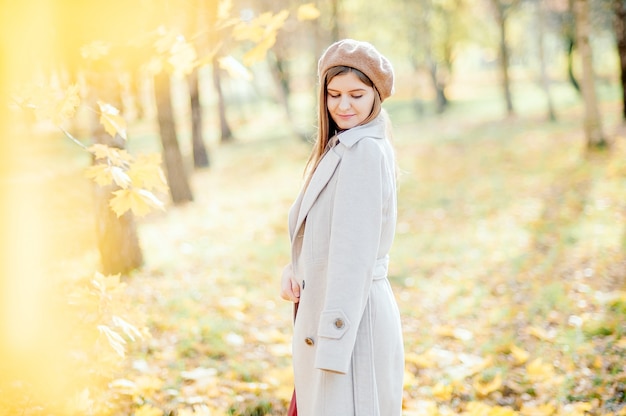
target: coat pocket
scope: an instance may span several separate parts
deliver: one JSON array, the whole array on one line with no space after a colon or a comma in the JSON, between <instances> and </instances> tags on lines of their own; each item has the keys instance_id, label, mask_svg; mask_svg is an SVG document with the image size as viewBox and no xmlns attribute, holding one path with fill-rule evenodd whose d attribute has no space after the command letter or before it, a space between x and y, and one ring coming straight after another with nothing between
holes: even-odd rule
<instances>
[{"instance_id":1,"label":"coat pocket","mask_svg":"<svg viewBox=\"0 0 626 416\"><path fill-rule=\"evenodd\" d=\"M345 313L341 310L336 310L331 310L322 312L319 325L318 332L318 336L332 339L341 339L349 329L351 325Z\"/></svg>"}]
</instances>

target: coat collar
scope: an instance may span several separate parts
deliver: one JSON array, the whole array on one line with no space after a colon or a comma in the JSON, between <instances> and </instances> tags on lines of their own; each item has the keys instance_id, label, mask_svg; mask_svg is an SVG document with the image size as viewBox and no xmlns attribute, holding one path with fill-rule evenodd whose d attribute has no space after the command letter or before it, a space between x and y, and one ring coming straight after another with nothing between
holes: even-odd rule
<instances>
[{"instance_id":1,"label":"coat collar","mask_svg":"<svg viewBox=\"0 0 626 416\"><path fill-rule=\"evenodd\" d=\"M370 137L379 139L383 139L385 136L385 121L381 113L378 116L368 123L363 125L357 126L338 134L339 141L349 148L356 144L361 139L365 137Z\"/></svg>"},{"instance_id":2,"label":"coat collar","mask_svg":"<svg viewBox=\"0 0 626 416\"><path fill-rule=\"evenodd\" d=\"M307 215L319 194L326 185L334 173L338 165L345 150L350 148L363 138L368 137L383 139L385 136L385 123L381 114L369 123L355 127L338 134L338 139L339 143L333 147L324 155L316 169L313 173L307 188L302 191L294 204L296 222L290 224L290 233L292 240L295 238Z\"/></svg>"}]
</instances>

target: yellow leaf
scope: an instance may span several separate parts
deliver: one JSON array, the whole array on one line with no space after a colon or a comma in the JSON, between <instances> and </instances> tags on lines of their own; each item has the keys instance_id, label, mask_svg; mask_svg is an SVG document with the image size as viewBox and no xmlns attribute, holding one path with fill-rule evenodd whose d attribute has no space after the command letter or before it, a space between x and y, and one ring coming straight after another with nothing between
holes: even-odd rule
<instances>
[{"instance_id":1,"label":"yellow leaf","mask_svg":"<svg viewBox=\"0 0 626 416\"><path fill-rule=\"evenodd\" d=\"M120 187L124 189L128 187L131 183L131 179L123 169L118 166L111 166L110 169L112 178L114 183Z\"/></svg>"},{"instance_id":2,"label":"yellow leaf","mask_svg":"<svg viewBox=\"0 0 626 416\"><path fill-rule=\"evenodd\" d=\"M242 59L244 64L248 66L261 61L265 58L267 52L275 43L276 39L276 35L272 34L271 36L268 36L260 42L252 49L245 54Z\"/></svg>"},{"instance_id":3,"label":"yellow leaf","mask_svg":"<svg viewBox=\"0 0 626 416\"><path fill-rule=\"evenodd\" d=\"M113 183L124 189L131 185L132 180L129 176L121 167L102 163L91 166L85 169L84 175L88 178L93 179L98 185L103 186L109 185Z\"/></svg>"},{"instance_id":4,"label":"yellow leaf","mask_svg":"<svg viewBox=\"0 0 626 416\"><path fill-rule=\"evenodd\" d=\"M232 33L234 39L238 41L242 41L249 40L255 42L259 42L263 37L265 30L258 24L256 19L250 22L240 22L233 28Z\"/></svg>"},{"instance_id":5,"label":"yellow leaf","mask_svg":"<svg viewBox=\"0 0 626 416\"><path fill-rule=\"evenodd\" d=\"M453 386L451 385L446 385L442 383L438 382L432 389L432 393L435 398L439 400L447 401L451 399L453 390Z\"/></svg>"},{"instance_id":6,"label":"yellow leaf","mask_svg":"<svg viewBox=\"0 0 626 416\"><path fill-rule=\"evenodd\" d=\"M315 20L320 16L320 12L313 3L307 3L302 5L298 8L297 15L297 19L300 21L311 20Z\"/></svg>"},{"instance_id":7,"label":"yellow leaf","mask_svg":"<svg viewBox=\"0 0 626 416\"><path fill-rule=\"evenodd\" d=\"M443 326L437 328L436 333L439 335L456 339L462 341L468 341L473 338L473 334L471 331L461 328L456 328L449 326Z\"/></svg>"},{"instance_id":8,"label":"yellow leaf","mask_svg":"<svg viewBox=\"0 0 626 416\"><path fill-rule=\"evenodd\" d=\"M413 364L419 368L435 368L435 361L429 356L425 354L407 353L405 357L405 362Z\"/></svg>"},{"instance_id":9,"label":"yellow leaf","mask_svg":"<svg viewBox=\"0 0 626 416\"><path fill-rule=\"evenodd\" d=\"M519 365L526 363L530 355L529 353L521 348L520 348L513 344L513 345L510 346L510 352L514 359L516 364Z\"/></svg>"},{"instance_id":10,"label":"yellow leaf","mask_svg":"<svg viewBox=\"0 0 626 416\"><path fill-rule=\"evenodd\" d=\"M136 382L138 392L144 396L152 396L156 392L161 390L165 381L156 376L148 375L144 375L137 377Z\"/></svg>"},{"instance_id":11,"label":"yellow leaf","mask_svg":"<svg viewBox=\"0 0 626 416\"><path fill-rule=\"evenodd\" d=\"M156 198L153 194L145 190L130 188L128 189L122 189L114 192L109 204L111 208L117 215L119 217L129 210L131 210L136 216L143 216L149 213L155 208L164 209L163 203Z\"/></svg>"},{"instance_id":12,"label":"yellow leaf","mask_svg":"<svg viewBox=\"0 0 626 416\"><path fill-rule=\"evenodd\" d=\"M472 401L467 404L466 411L461 414L468 416L483 416L488 415L491 410L491 406L488 405L481 402Z\"/></svg>"},{"instance_id":13,"label":"yellow leaf","mask_svg":"<svg viewBox=\"0 0 626 416\"><path fill-rule=\"evenodd\" d=\"M111 184L113 179L111 175L110 166L103 164L98 164L89 167L85 169L84 174L86 178L93 179L99 186L105 186Z\"/></svg>"},{"instance_id":14,"label":"yellow leaf","mask_svg":"<svg viewBox=\"0 0 626 416\"><path fill-rule=\"evenodd\" d=\"M101 144L97 144L90 146L87 150L92 153L97 160L106 159L112 164L116 166L124 166L128 164L133 158L126 150L108 146Z\"/></svg>"},{"instance_id":15,"label":"yellow leaf","mask_svg":"<svg viewBox=\"0 0 626 416\"><path fill-rule=\"evenodd\" d=\"M275 38L277 30L281 28L289 14L288 10L282 10L282 11L274 15L270 12L263 13L256 18L249 22L241 22L234 27L232 33L235 40L249 40L255 43L267 42L267 38Z\"/></svg>"},{"instance_id":16,"label":"yellow leaf","mask_svg":"<svg viewBox=\"0 0 626 416\"><path fill-rule=\"evenodd\" d=\"M243 79L249 81L253 79L252 73L242 64L233 57L229 55L230 56L221 57L218 61L221 68L225 69L232 78L237 79Z\"/></svg>"},{"instance_id":17,"label":"yellow leaf","mask_svg":"<svg viewBox=\"0 0 626 416\"><path fill-rule=\"evenodd\" d=\"M119 114L119 110L110 104L99 101L98 102L100 109L100 121L104 127L106 132L115 138L116 134L117 134L125 140L127 139L126 130L126 123L123 117Z\"/></svg>"},{"instance_id":18,"label":"yellow leaf","mask_svg":"<svg viewBox=\"0 0 626 416\"><path fill-rule=\"evenodd\" d=\"M143 189L161 191L165 192L168 188L165 176L161 166L161 155L158 153L152 153L138 156L135 162L132 163L127 173L135 186Z\"/></svg>"},{"instance_id":19,"label":"yellow leaf","mask_svg":"<svg viewBox=\"0 0 626 416\"><path fill-rule=\"evenodd\" d=\"M489 411L488 416L515 416L519 414L516 411L509 407L497 406L495 406Z\"/></svg>"},{"instance_id":20,"label":"yellow leaf","mask_svg":"<svg viewBox=\"0 0 626 416\"><path fill-rule=\"evenodd\" d=\"M546 341L553 341L554 337L553 335L542 328L538 327L528 327L526 330L527 333L541 340Z\"/></svg>"},{"instance_id":21,"label":"yellow leaf","mask_svg":"<svg viewBox=\"0 0 626 416\"><path fill-rule=\"evenodd\" d=\"M487 382L483 383L478 379L475 380L473 384L474 389L478 394L482 396L486 396L498 390L502 387L502 377L501 373L497 373L492 380Z\"/></svg>"},{"instance_id":22,"label":"yellow leaf","mask_svg":"<svg viewBox=\"0 0 626 416\"><path fill-rule=\"evenodd\" d=\"M553 378L555 374L554 368L551 364L547 363L543 363L542 358L538 358L526 365L527 374L532 381L540 381L548 379Z\"/></svg>"},{"instance_id":23,"label":"yellow leaf","mask_svg":"<svg viewBox=\"0 0 626 416\"><path fill-rule=\"evenodd\" d=\"M420 384L418 378L411 372L405 370L404 373L404 388L407 389L412 389L419 385Z\"/></svg>"}]
</instances>

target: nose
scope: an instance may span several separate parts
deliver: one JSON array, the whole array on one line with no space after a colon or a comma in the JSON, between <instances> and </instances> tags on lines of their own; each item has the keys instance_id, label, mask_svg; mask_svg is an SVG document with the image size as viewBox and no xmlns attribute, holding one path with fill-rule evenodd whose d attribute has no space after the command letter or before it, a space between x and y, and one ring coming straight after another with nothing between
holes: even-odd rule
<instances>
[{"instance_id":1,"label":"nose","mask_svg":"<svg viewBox=\"0 0 626 416\"><path fill-rule=\"evenodd\" d=\"M339 109L342 110L348 110L350 107L349 97L342 95L339 104Z\"/></svg>"}]
</instances>

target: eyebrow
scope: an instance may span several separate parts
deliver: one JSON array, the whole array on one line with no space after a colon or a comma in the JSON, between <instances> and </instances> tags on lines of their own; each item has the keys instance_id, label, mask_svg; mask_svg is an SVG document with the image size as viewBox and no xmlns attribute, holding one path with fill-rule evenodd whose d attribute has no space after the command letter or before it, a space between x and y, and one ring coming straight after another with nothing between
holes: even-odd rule
<instances>
[{"instance_id":1,"label":"eyebrow","mask_svg":"<svg viewBox=\"0 0 626 416\"><path fill-rule=\"evenodd\" d=\"M366 89L362 88L356 88L358 89L353 89L348 91L349 93L353 92L362 91L366 91ZM328 88L327 87L327 91L340 92L342 91L334 89Z\"/></svg>"}]
</instances>

